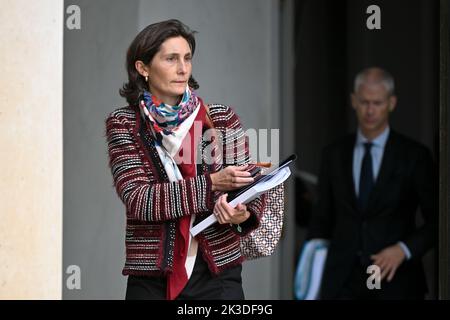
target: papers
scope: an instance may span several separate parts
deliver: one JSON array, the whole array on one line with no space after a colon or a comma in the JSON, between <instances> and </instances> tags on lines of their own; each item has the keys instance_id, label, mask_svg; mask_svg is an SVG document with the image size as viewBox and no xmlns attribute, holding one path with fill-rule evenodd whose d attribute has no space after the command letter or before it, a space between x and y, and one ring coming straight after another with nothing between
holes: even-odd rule
<instances>
[{"instance_id":1,"label":"papers","mask_svg":"<svg viewBox=\"0 0 450 320\"><path fill-rule=\"evenodd\" d=\"M248 189L252 188L255 184L261 183L269 179L276 174L281 170L286 167L293 161L297 158L295 154L293 154L276 166L274 166L270 169L264 172L263 174L256 177L253 183L240 189L236 191L229 192L227 201L229 202L248 190ZM268 190L271 188L267 189Z\"/></svg>"},{"instance_id":2,"label":"papers","mask_svg":"<svg viewBox=\"0 0 450 320\"><path fill-rule=\"evenodd\" d=\"M327 248L321 248L316 250L313 260L313 267L310 282L310 287L304 300L314 300L318 299L318 295L319 295L322 277L324 265L326 260L327 252Z\"/></svg>"},{"instance_id":3,"label":"papers","mask_svg":"<svg viewBox=\"0 0 450 320\"><path fill-rule=\"evenodd\" d=\"M319 298L320 289L324 267L328 251L329 242L324 239L313 239L306 242L302 251L298 264L294 282L294 287L295 295L298 300L315 300Z\"/></svg>"},{"instance_id":4,"label":"papers","mask_svg":"<svg viewBox=\"0 0 450 320\"><path fill-rule=\"evenodd\" d=\"M233 196L231 201L229 201L230 206L234 208L240 203L246 204L268 190L275 187L280 184L284 182L290 176L291 172L286 162L286 164L283 165L272 170L266 174L260 176L258 180L246 187L244 189ZM193 236L197 236L196 235L208 227L218 221L213 213L211 215L193 227L192 227L190 231Z\"/></svg>"}]
</instances>

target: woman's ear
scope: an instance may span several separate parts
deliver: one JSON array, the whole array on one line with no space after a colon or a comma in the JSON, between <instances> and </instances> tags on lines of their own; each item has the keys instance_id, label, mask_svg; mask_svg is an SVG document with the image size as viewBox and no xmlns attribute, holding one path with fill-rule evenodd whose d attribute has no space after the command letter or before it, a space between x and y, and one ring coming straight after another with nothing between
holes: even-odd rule
<instances>
[{"instance_id":1,"label":"woman's ear","mask_svg":"<svg viewBox=\"0 0 450 320\"><path fill-rule=\"evenodd\" d=\"M144 77L148 77L149 75L149 71L148 73L147 67L142 61L138 60L135 63L135 68L138 72L138 73Z\"/></svg>"}]
</instances>

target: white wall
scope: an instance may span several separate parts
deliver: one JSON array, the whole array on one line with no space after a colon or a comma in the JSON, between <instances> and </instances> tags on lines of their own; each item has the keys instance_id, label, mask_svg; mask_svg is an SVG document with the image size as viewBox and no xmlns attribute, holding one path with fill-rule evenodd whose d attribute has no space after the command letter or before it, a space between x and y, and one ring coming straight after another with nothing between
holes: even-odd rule
<instances>
[{"instance_id":1,"label":"white wall","mask_svg":"<svg viewBox=\"0 0 450 320\"><path fill-rule=\"evenodd\" d=\"M57 0L42 0L38 2L21 0L12 1L0 0L0 143L1 149L0 168L0 299L61 299L62 247L62 111L63 3Z\"/></svg>"}]
</instances>

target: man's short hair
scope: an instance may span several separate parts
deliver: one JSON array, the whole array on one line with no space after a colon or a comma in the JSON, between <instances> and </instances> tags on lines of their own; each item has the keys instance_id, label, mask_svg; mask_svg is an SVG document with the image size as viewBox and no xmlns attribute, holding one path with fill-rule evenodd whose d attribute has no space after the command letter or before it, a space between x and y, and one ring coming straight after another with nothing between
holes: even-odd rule
<instances>
[{"instance_id":1,"label":"man's short hair","mask_svg":"<svg viewBox=\"0 0 450 320\"><path fill-rule=\"evenodd\" d=\"M385 70L378 67L371 67L361 70L356 76L354 82L354 92L357 92L358 88L364 83L380 83L384 85L389 95L394 95L394 78L390 73Z\"/></svg>"}]
</instances>

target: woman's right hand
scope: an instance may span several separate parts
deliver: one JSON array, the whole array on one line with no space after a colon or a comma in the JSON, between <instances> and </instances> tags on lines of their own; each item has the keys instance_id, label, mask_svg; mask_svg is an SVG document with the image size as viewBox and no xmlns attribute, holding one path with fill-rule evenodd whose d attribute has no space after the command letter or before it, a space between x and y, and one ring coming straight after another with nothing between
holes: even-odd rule
<instances>
[{"instance_id":1,"label":"woman's right hand","mask_svg":"<svg viewBox=\"0 0 450 320\"><path fill-rule=\"evenodd\" d=\"M212 191L221 191L225 192L241 188L253 182L254 180L251 176L250 172L246 171L248 165L243 166L229 166L221 170L210 175L212 182Z\"/></svg>"}]
</instances>

